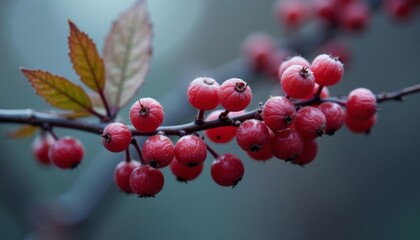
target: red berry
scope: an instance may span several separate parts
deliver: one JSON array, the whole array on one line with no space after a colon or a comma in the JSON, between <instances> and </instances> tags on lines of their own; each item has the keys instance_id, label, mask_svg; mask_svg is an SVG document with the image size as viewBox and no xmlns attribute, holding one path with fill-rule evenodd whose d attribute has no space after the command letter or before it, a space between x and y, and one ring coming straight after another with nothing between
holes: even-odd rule
<instances>
[{"instance_id":1,"label":"red berry","mask_svg":"<svg viewBox=\"0 0 420 240\"><path fill-rule=\"evenodd\" d=\"M299 0L293 0L285 1L281 0L283 1L278 1L278 4L276 4L275 9L275 15L279 22L282 23L288 27L293 28L291 27L296 27L302 24L306 19L308 15L308 9L304 2Z\"/></svg>"},{"instance_id":2,"label":"red berry","mask_svg":"<svg viewBox=\"0 0 420 240\"><path fill-rule=\"evenodd\" d=\"M262 116L267 127L274 131L286 129L288 127L289 127L295 117L296 111L294 104L286 98L281 96L276 96L268 99L264 105L262 112Z\"/></svg>"},{"instance_id":3,"label":"red berry","mask_svg":"<svg viewBox=\"0 0 420 240\"><path fill-rule=\"evenodd\" d=\"M294 122L294 126L296 130L304 140L311 140L323 135L325 133L326 123L326 117L322 111L314 107L310 106L307 106L302 108L297 112L296 117Z\"/></svg>"},{"instance_id":4,"label":"red berry","mask_svg":"<svg viewBox=\"0 0 420 240\"><path fill-rule=\"evenodd\" d=\"M163 175L160 170L152 167L148 165L143 165L133 170L130 178L130 184L132 191L140 197L155 197L155 195L161 191L164 185L164 179Z\"/></svg>"},{"instance_id":5,"label":"red berry","mask_svg":"<svg viewBox=\"0 0 420 240\"><path fill-rule=\"evenodd\" d=\"M252 97L252 93L251 89L246 82L241 79L237 78L231 78L222 83L220 87L219 94L220 103L226 110L231 111L240 111L245 109L251 101Z\"/></svg>"},{"instance_id":6,"label":"red berry","mask_svg":"<svg viewBox=\"0 0 420 240\"><path fill-rule=\"evenodd\" d=\"M175 146L175 156L178 161L182 164L191 167L196 166L204 162L207 156L207 150L205 142L200 138L194 135L187 135L180 138L177 142Z\"/></svg>"},{"instance_id":7,"label":"red berry","mask_svg":"<svg viewBox=\"0 0 420 240\"><path fill-rule=\"evenodd\" d=\"M131 142L132 135L130 130L129 129L125 124L117 122L114 122L109 124L105 127L103 131L102 136L103 137L102 142L105 148L112 152L120 152L126 150L129 146Z\"/></svg>"},{"instance_id":8,"label":"red berry","mask_svg":"<svg viewBox=\"0 0 420 240\"><path fill-rule=\"evenodd\" d=\"M312 62L310 68L313 73L315 78L315 82L322 86L330 86L334 85L340 81L343 75L344 71L343 64L336 58L326 54L321 54L316 57Z\"/></svg>"},{"instance_id":9,"label":"red berry","mask_svg":"<svg viewBox=\"0 0 420 240\"><path fill-rule=\"evenodd\" d=\"M305 97L311 93L314 87L315 81L312 71L307 67L303 67L300 65L292 65L285 70L280 80L281 85L283 89L287 95L293 98L301 98Z\"/></svg>"},{"instance_id":10,"label":"red berry","mask_svg":"<svg viewBox=\"0 0 420 240\"><path fill-rule=\"evenodd\" d=\"M50 149L49 153L49 157L54 164L58 167L63 169L74 168L78 166L82 160L84 153L84 149L82 143L78 139L68 136L66 136L56 141Z\"/></svg>"},{"instance_id":11,"label":"red berry","mask_svg":"<svg viewBox=\"0 0 420 240\"><path fill-rule=\"evenodd\" d=\"M189 167L178 162L179 161L175 158L171 161L170 167L172 172L176 177L178 181L183 182L187 182L196 179L201 173L203 168L203 164L199 164L199 165L193 167Z\"/></svg>"},{"instance_id":12,"label":"red berry","mask_svg":"<svg viewBox=\"0 0 420 240\"><path fill-rule=\"evenodd\" d=\"M247 60L252 68L253 69L260 72L266 70L269 64L272 53L276 48L275 43L272 36L266 33L257 32L250 35L246 38L243 44L242 49Z\"/></svg>"},{"instance_id":13,"label":"red berry","mask_svg":"<svg viewBox=\"0 0 420 240\"><path fill-rule=\"evenodd\" d=\"M130 160L129 162L125 161L121 161L116 167L114 171L114 180L116 184L120 190L127 193L131 193L133 192L130 185L130 177L133 171L142 165L139 162L134 160Z\"/></svg>"},{"instance_id":14,"label":"red berry","mask_svg":"<svg viewBox=\"0 0 420 240\"><path fill-rule=\"evenodd\" d=\"M132 107L130 109L130 119L133 125L138 131L143 133L152 132L156 130L162 123L164 118L164 112L162 107L159 102L152 98L142 98L137 101L133 103Z\"/></svg>"},{"instance_id":15,"label":"red berry","mask_svg":"<svg viewBox=\"0 0 420 240\"><path fill-rule=\"evenodd\" d=\"M205 133L208 139L216 143L226 143L230 141L235 137L236 133L237 127L231 126L222 126L224 127L210 128L205 130ZM205 120L210 121L218 119L220 115L223 111L221 110L215 110L208 115ZM241 112L231 112L230 114L233 116L237 113L243 113Z\"/></svg>"},{"instance_id":16,"label":"red berry","mask_svg":"<svg viewBox=\"0 0 420 240\"><path fill-rule=\"evenodd\" d=\"M346 103L347 114L356 119L370 119L376 113L377 105L376 97L369 89L363 88L358 88L353 90L349 93L347 102Z\"/></svg>"},{"instance_id":17,"label":"red berry","mask_svg":"<svg viewBox=\"0 0 420 240\"><path fill-rule=\"evenodd\" d=\"M345 123L348 129L355 133L369 133L374 124L376 123L377 119L376 114L370 118L366 119L357 119L347 114L346 113L345 122Z\"/></svg>"},{"instance_id":18,"label":"red berry","mask_svg":"<svg viewBox=\"0 0 420 240\"><path fill-rule=\"evenodd\" d=\"M340 16L340 21L341 27L347 30L354 31L360 31L364 29L368 24L370 17L370 10L365 1L352 1L351 3L345 4L342 8L342 10Z\"/></svg>"},{"instance_id":19,"label":"red berry","mask_svg":"<svg viewBox=\"0 0 420 240\"><path fill-rule=\"evenodd\" d=\"M303 146L303 150L301 154L296 158L292 161L292 163L297 164L303 166L307 164L308 164L314 160L317 154L318 149L317 142L314 140L310 140L308 141L304 141Z\"/></svg>"},{"instance_id":20,"label":"red berry","mask_svg":"<svg viewBox=\"0 0 420 240\"><path fill-rule=\"evenodd\" d=\"M335 0L316 0L314 1L314 5L315 11L317 16L329 22L333 23L336 19L337 9L337 5Z\"/></svg>"},{"instance_id":21,"label":"red berry","mask_svg":"<svg viewBox=\"0 0 420 240\"><path fill-rule=\"evenodd\" d=\"M34 139L32 145L32 151L33 155L40 164L46 165L51 163L51 161L49 157L49 150L54 143L55 141L53 137L52 137L48 134L43 133L35 138Z\"/></svg>"},{"instance_id":22,"label":"red berry","mask_svg":"<svg viewBox=\"0 0 420 240\"><path fill-rule=\"evenodd\" d=\"M302 139L296 130L292 128L287 129L283 130L273 133L275 134L270 142L270 147L274 156L279 159L282 159L288 161L293 160L301 154L303 150L303 141Z\"/></svg>"},{"instance_id":23,"label":"red berry","mask_svg":"<svg viewBox=\"0 0 420 240\"><path fill-rule=\"evenodd\" d=\"M340 129L344 123L345 115L345 113L343 109L339 104L331 102L325 102L320 104L317 108L321 110L324 114L326 119L326 124L325 133L329 135L333 135L336 131Z\"/></svg>"},{"instance_id":24,"label":"red berry","mask_svg":"<svg viewBox=\"0 0 420 240\"><path fill-rule=\"evenodd\" d=\"M236 139L238 144L243 150L248 151L257 151L269 144L270 136L269 132L265 123L261 121L254 119L248 119L242 123L238 128L236 134Z\"/></svg>"},{"instance_id":25,"label":"red berry","mask_svg":"<svg viewBox=\"0 0 420 240\"><path fill-rule=\"evenodd\" d=\"M404 20L408 18L412 11L414 6L411 5L413 5L412 1L408 0L386 0L384 3L384 7L387 13L392 17L397 20Z\"/></svg>"},{"instance_id":26,"label":"red berry","mask_svg":"<svg viewBox=\"0 0 420 240\"><path fill-rule=\"evenodd\" d=\"M285 70L289 67L293 65L299 65L303 67L309 67L310 65L310 63L304 58L300 56L294 56L289 59L283 62L282 63L279 68L278 71L278 76L280 80Z\"/></svg>"},{"instance_id":27,"label":"red berry","mask_svg":"<svg viewBox=\"0 0 420 240\"><path fill-rule=\"evenodd\" d=\"M213 162L211 166L211 175L214 181L218 184L226 187L230 186L235 187L238 183L243 177L244 173L244 167L240 159L234 155L229 153L220 156L215 160Z\"/></svg>"},{"instance_id":28,"label":"red berry","mask_svg":"<svg viewBox=\"0 0 420 240\"><path fill-rule=\"evenodd\" d=\"M144 143L142 149L142 156L145 162L151 166L155 168L162 168L168 166L171 162L175 154L175 148L173 142L168 137L164 135L159 134L149 137Z\"/></svg>"},{"instance_id":29,"label":"red berry","mask_svg":"<svg viewBox=\"0 0 420 240\"><path fill-rule=\"evenodd\" d=\"M187 91L188 100L193 107L203 111L207 110L211 110L217 107L219 103L219 85L214 79L206 77L200 77L193 80L190 84Z\"/></svg>"}]
</instances>

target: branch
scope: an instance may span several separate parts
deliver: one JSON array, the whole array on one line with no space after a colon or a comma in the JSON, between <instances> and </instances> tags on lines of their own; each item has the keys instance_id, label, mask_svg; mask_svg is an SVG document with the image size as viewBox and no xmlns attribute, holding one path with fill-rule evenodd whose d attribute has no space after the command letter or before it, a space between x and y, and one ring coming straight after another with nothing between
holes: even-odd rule
<instances>
[{"instance_id":1,"label":"branch","mask_svg":"<svg viewBox=\"0 0 420 240\"><path fill-rule=\"evenodd\" d=\"M102 134L103 130L108 123L98 122L92 122L85 120L78 120L65 118L56 114L38 112L30 109L16 110L10 110L0 109L0 122L7 123L17 123L34 125L45 128L46 127L59 127L79 130L96 134ZM134 136L150 136L162 132L168 135L172 135L179 136L217 127L226 126L238 126L242 122L248 119L259 119L262 109L261 103L259 107L244 114L222 120L220 119L209 121L205 121L201 124L197 124L195 121L179 125L163 126L159 127L156 131L148 133L140 133L131 125L128 126ZM376 95L377 101L379 103L392 100L397 101L401 101L404 96L420 92L420 84L408 87L392 92L384 92ZM346 97L341 97L339 96L320 99L319 94L315 94L312 99L303 101L294 101L295 106L304 106L322 103L323 102L335 102L343 106L346 104Z\"/></svg>"}]
</instances>

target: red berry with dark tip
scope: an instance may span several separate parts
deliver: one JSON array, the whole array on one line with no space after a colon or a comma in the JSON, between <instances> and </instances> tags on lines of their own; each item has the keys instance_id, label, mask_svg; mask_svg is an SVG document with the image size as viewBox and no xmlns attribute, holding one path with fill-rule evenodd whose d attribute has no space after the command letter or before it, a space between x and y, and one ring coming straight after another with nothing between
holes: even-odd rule
<instances>
[{"instance_id":1,"label":"red berry with dark tip","mask_svg":"<svg viewBox=\"0 0 420 240\"><path fill-rule=\"evenodd\" d=\"M214 181L219 185L227 187L232 186L234 188L243 177L244 173L244 167L241 160L233 154L228 153L220 156L215 160L213 162L211 166L211 175Z\"/></svg>"},{"instance_id":2,"label":"red berry with dark tip","mask_svg":"<svg viewBox=\"0 0 420 240\"><path fill-rule=\"evenodd\" d=\"M301 154L296 158L292 161L292 163L297 164L303 166L308 164L314 160L317 154L318 149L317 142L314 140L310 140L308 141L304 141L303 146L303 150Z\"/></svg>"},{"instance_id":3,"label":"red berry with dark tip","mask_svg":"<svg viewBox=\"0 0 420 240\"><path fill-rule=\"evenodd\" d=\"M170 167L172 172L176 177L178 181L183 182L187 182L195 179L201 174L204 164L200 164L196 166L192 167L187 166L180 163L178 161L175 157L171 162Z\"/></svg>"},{"instance_id":4,"label":"red berry with dark tip","mask_svg":"<svg viewBox=\"0 0 420 240\"><path fill-rule=\"evenodd\" d=\"M365 1L353 1L347 4L346 4L341 8L341 12L339 16L340 24L341 27L347 30L353 31L355 32L360 31L366 28L369 22L371 13L369 7Z\"/></svg>"},{"instance_id":5,"label":"red berry with dark tip","mask_svg":"<svg viewBox=\"0 0 420 240\"><path fill-rule=\"evenodd\" d=\"M321 54L316 57L312 62L310 68L313 73L315 78L315 82L322 86L331 86L336 84L340 81L342 77L344 72L344 68L342 63L336 58L326 54Z\"/></svg>"},{"instance_id":6,"label":"red berry with dark tip","mask_svg":"<svg viewBox=\"0 0 420 240\"><path fill-rule=\"evenodd\" d=\"M269 144L270 136L269 132L265 123L261 121L254 119L248 119L242 123L238 128L236 134L236 139L238 144L243 150L248 151L257 151Z\"/></svg>"},{"instance_id":7,"label":"red berry with dark tip","mask_svg":"<svg viewBox=\"0 0 420 240\"><path fill-rule=\"evenodd\" d=\"M104 129L102 135L102 142L105 148L110 151L113 152L120 152L126 150L129 146L131 142L132 135L130 130L129 129L125 124L117 122L115 122L108 124Z\"/></svg>"},{"instance_id":8,"label":"red berry with dark tip","mask_svg":"<svg viewBox=\"0 0 420 240\"><path fill-rule=\"evenodd\" d=\"M153 197L161 191L164 185L164 177L160 170L152 167L148 165L143 165L133 170L130 178L130 186L133 192L140 197Z\"/></svg>"},{"instance_id":9,"label":"red berry with dark tip","mask_svg":"<svg viewBox=\"0 0 420 240\"><path fill-rule=\"evenodd\" d=\"M78 166L82 160L84 153L84 149L82 143L77 139L73 137L67 136L56 141L50 149L49 153L49 157L54 164L58 167L64 169L74 168Z\"/></svg>"},{"instance_id":10,"label":"red berry with dark tip","mask_svg":"<svg viewBox=\"0 0 420 240\"><path fill-rule=\"evenodd\" d=\"M241 111L245 109L252 100L252 93L251 89L245 81L241 79L237 78L231 78L222 83L220 87L219 94L220 103L226 110L235 112L236 111Z\"/></svg>"},{"instance_id":11,"label":"red berry with dark tip","mask_svg":"<svg viewBox=\"0 0 420 240\"><path fill-rule=\"evenodd\" d=\"M267 127L274 131L286 129L288 127L292 124L294 117L295 119L296 109L293 103L288 99L284 97L280 96L275 96L268 99L264 105L262 112L262 116Z\"/></svg>"},{"instance_id":12,"label":"red berry with dark tip","mask_svg":"<svg viewBox=\"0 0 420 240\"><path fill-rule=\"evenodd\" d=\"M326 122L325 133L329 135L333 135L336 131L340 129L344 123L345 115L345 113L343 109L339 104L332 102L325 102L320 104L317 108L321 110L324 114L326 119Z\"/></svg>"},{"instance_id":13,"label":"red berry with dark tip","mask_svg":"<svg viewBox=\"0 0 420 240\"><path fill-rule=\"evenodd\" d=\"M159 134L149 137L144 143L142 149L142 155L145 162L151 166L155 168L162 168L168 166L171 162L175 154L175 148L173 142L168 137L164 135Z\"/></svg>"},{"instance_id":14,"label":"red berry with dark tip","mask_svg":"<svg viewBox=\"0 0 420 240\"><path fill-rule=\"evenodd\" d=\"M204 162L207 156L207 148L205 142L200 138L194 135L187 135L180 138L177 142L175 146L175 156L178 161L182 164L191 167L196 166Z\"/></svg>"},{"instance_id":15,"label":"red berry with dark tip","mask_svg":"<svg viewBox=\"0 0 420 240\"><path fill-rule=\"evenodd\" d=\"M377 108L377 102L376 97L369 89L363 88L358 88L353 90L349 93L346 105L347 114L355 119L369 119L375 115Z\"/></svg>"},{"instance_id":16,"label":"red berry with dark tip","mask_svg":"<svg viewBox=\"0 0 420 240\"><path fill-rule=\"evenodd\" d=\"M290 161L298 157L302 153L303 149L303 141L301 137L296 130L292 128L287 128L289 129L282 130L274 133L274 135L270 142L270 147L274 156L279 159Z\"/></svg>"},{"instance_id":17,"label":"red berry with dark tip","mask_svg":"<svg viewBox=\"0 0 420 240\"><path fill-rule=\"evenodd\" d=\"M290 58L282 62L282 63L279 67L278 72L278 76L280 80L285 70L289 67L293 65L299 65L303 67L309 67L310 65L310 63L304 58L300 56L294 56Z\"/></svg>"},{"instance_id":18,"label":"red berry with dark tip","mask_svg":"<svg viewBox=\"0 0 420 240\"><path fill-rule=\"evenodd\" d=\"M207 110L211 110L217 107L219 103L219 85L214 79L206 77L200 77L193 80L190 84L187 91L187 96L190 103L193 107L203 111Z\"/></svg>"},{"instance_id":19,"label":"red berry with dark tip","mask_svg":"<svg viewBox=\"0 0 420 240\"><path fill-rule=\"evenodd\" d=\"M135 102L134 102L130 110L129 116L132 124L139 132L146 133L155 131L162 123L164 119L164 112L162 107L159 102L152 98L142 98Z\"/></svg>"},{"instance_id":20,"label":"red berry with dark tip","mask_svg":"<svg viewBox=\"0 0 420 240\"><path fill-rule=\"evenodd\" d=\"M302 108L297 112L296 117L294 122L294 126L296 130L304 140L311 140L323 135L325 133L326 123L326 117L322 111L314 107L310 106L307 106Z\"/></svg>"},{"instance_id":21,"label":"red berry with dark tip","mask_svg":"<svg viewBox=\"0 0 420 240\"><path fill-rule=\"evenodd\" d=\"M120 190L127 193L131 193L133 192L130 185L130 177L133 171L137 168L141 166L140 162L134 160L130 160L129 162L125 161L121 161L116 167L114 171L114 181Z\"/></svg>"},{"instance_id":22,"label":"red berry with dark tip","mask_svg":"<svg viewBox=\"0 0 420 240\"><path fill-rule=\"evenodd\" d=\"M301 98L305 97L311 93L314 87L315 79L311 70L307 67L303 67L300 65L292 65L285 70L280 80L281 85L285 93L289 96L293 98Z\"/></svg>"},{"instance_id":23,"label":"red berry with dark tip","mask_svg":"<svg viewBox=\"0 0 420 240\"><path fill-rule=\"evenodd\" d=\"M290 28L296 27L302 24L307 18L309 11L305 2L298 0L286 0L288 1L281 0L283 1L278 1L274 9L275 11L275 15L279 22Z\"/></svg>"},{"instance_id":24,"label":"red berry with dark tip","mask_svg":"<svg viewBox=\"0 0 420 240\"><path fill-rule=\"evenodd\" d=\"M259 33L254 33L248 36L245 40L243 44L242 49L247 60L252 69L260 72L266 70L270 62L271 54L276 50L275 42L272 36L266 33L257 32Z\"/></svg>"},{"instance_id":25,"label":"red berry with dark tip","mask_svg":"<svg viewBox=\"0 0 420 240\"><path fill-rule=\"evenodd\" d=\"M32 145L32 151L33 155L38 162L44 165L50 164L51 162L50 158L49 157L49 149L51 148L55 141L53 137L52 137L48 134L41 134L41 135L34 138Z\"/></svg>"}]
</instances>

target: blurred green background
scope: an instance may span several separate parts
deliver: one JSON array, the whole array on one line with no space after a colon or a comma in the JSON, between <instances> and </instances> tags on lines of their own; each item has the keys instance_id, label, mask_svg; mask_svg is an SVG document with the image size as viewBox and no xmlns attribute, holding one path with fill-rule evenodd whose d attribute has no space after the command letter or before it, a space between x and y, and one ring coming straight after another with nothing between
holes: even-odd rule
<instances>
[{"instance_id":1,"label":"blurred green background","mask_svg":"<svg viewBox=\"0 0 420 240\"><path fill-rule=\"evenodd\" d=\"M7 131L18 125L0 124L0 239L39 239L35 227L48 231L42 205L57 215L60 223L67 227L60 230L69 239L242 239L420 239L420 165L419 150L420 94L407 97L405 103L385 102L381 107L377 124L369 136L352 134L345 128L332 137L325 136L319 139L319 152L316 160L304 169L274 159L265 163L251 161L234 143L215 147L218 152L233 152L242 158L246 169L245 178L235 189L219 187L211 180L209 169L212 158L208 157L202 177L186 185L177 182L168 169L163 170L166 178L164 190L154 199L140 199L120 193L112 182L112 172L97 171L114 165L123 158L122 154L104 153L98 136L59 129L59 135L70 134L80 138L87 149L83 164L75 171L65 171L50 167L39 166L32 158L30 149L31 139L11 140L4 137ZM192 121L191 109L179 108L178 103L186 100L185 92L175 92L194 78L241 55L240 44L247 35L256 31L268 31L281 42L286 38L285 32L272 15L273 1L244 0L240 1L185 0L181 1L148 1L154 35L151 71L137 97L148 96L163 100L163 108ZM85 0L63 1L39 0L1 0L0 5L0 109L49 108L35 93L19 70L19 67L48 70L78 81L67 56L68 19L72 20L96 42L98 49L102 48L113 19L134 2L126 0L114 1ZM345 95L355 87L369 87L373 92L390 91L419 83L420 51L420 20L418 16L404 23L395 22L381 12L375 12L368 30L361 34L342 34L341 38L349 42L353 61L345 68L345 76L342 83L329 89L332 95ZM273 85L280 88L278 84L259 78L251 86L254 92L253 106L269 97ZM75 208L86 208L85 215L54 210L58 203ZM105 173L104 192L89 184ZM177 101L164 101L168 95L177 97ZM85 195L85 191L92 191L88 198L77 198ZM120 115L127 120L127 108Z\"/></svg>"}]
</instances>

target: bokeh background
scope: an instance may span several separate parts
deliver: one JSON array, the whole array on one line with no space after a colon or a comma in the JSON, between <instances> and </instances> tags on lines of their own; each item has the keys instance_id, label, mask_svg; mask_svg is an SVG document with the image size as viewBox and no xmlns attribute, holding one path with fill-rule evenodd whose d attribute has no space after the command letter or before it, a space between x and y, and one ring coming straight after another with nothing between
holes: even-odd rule
<instances>
[{"instance_id":1,"label":"bokeh background","mask_svg":"<svg viewBox=\"0 0 420 240\"><path fill-rule=\"evenodd\" d=\"M0 131L0 239L65 239L250 239L420 239L420 163L419 150L420 94L407 97L403 103L389 102L382 104L377 124L370 135L354 135L345 128L332 137L325 136L319 139L319 153L315 161L303 169L274 159L263 163L250 160L234 143L221 146L213 145L218 152L233 152L242 158L246 169L245 178L235 189L219 187L211 180L209 169L212 158L208 158L201 178L187 184L178 183L167 168L163 171L166 179L164 190L154 199L140 199L120 193L112 182L112 168L124 155L104 152L98 136L61 129L56 132L62 136L70 134L80 138L87 149L83 164L74 171L63 171L53 167L41 167L32 158L30 148L32 139L10 140L5 137L6 132L18 125L1 123ZM287 41L286 31L276 21L272 14L274 1L257 1L251 0L231 1L184 0L180 1L147 1L154 33L151 71L137 97L149 96L160 100L170 115L178 115L176 119L167 119L166 123L191 121L193 117L192 109L185 104L185 86L195 77L207 74L221 82L229 77L248 77L246 69L236 69L237 64L225 64L241 57L240 44L247 35L256 31L266 31L282 42ZM60 1L42 0L1 0L0 5L0 109L49 108L34 92L18 67L45 69L78 81L67 56L68 18L73 21L94 40L100 50L113 20L135 1L111 1L89 0ZM369 87L373 92L390 91L419 83L420 51L420 16L415 16L403 23L394 21L381 11L377 11L372 17L369 28L361 34L340 33L340 38L348 42L352 57L345 69L345 76L342 83L329 89L332 95L345 95L355 87ZM259 76L252 76L252 88L255 94L253 106L267 98L279 84ZM53 219L60 227L53 228L48 224ZM127 108L120 115L127 120ZM315 49L307 57L312 60Z\"/></svg>"}]
</instances>

